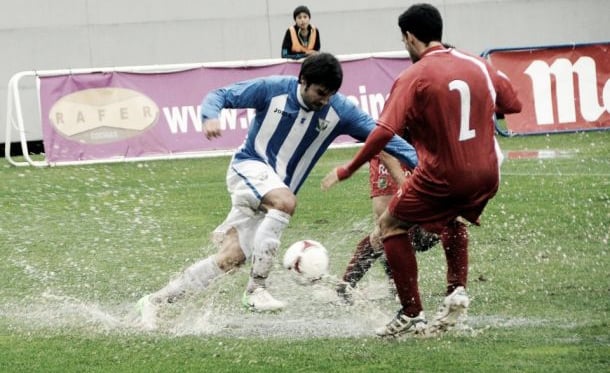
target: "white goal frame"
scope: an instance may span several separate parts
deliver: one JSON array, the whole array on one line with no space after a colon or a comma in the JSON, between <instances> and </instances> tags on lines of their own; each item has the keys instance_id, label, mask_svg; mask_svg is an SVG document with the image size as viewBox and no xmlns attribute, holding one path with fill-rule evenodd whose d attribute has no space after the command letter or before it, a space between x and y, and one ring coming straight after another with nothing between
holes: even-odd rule
<instances>
[{"instance_id":1,"label":"white goal frame","mask_svg":"<svg viewBox=\"0 0 610 373\"><path fill-rule=\"evenodd\" d=\"M38 78L51 76L114 72L145 73L173 72L206 67L257 67L289 62L300 63L296 61L281 59L261 59L257 60L229 61L224 62L156 65L71 69L28 71L18 72L11 77L8 83L7 96L6 131L5 144L5 158L11 165L19 167L24 166L44 167L58 165L67 165L139 161L205 157L217 156L231 154L233 150L206 151L143 157L118 157L103 159L75 161L52 164L45 159L41 160L35 160L29 155L27 133L24 122L19 84L23 78L35 78L37 87L39 83ZM346 61L376 57L383 58L404 58L409 56L406 51L388 52L344 55L336 56L341 61ZM11 156L11 145L16 131L24 160L20 161L15 159ZM332 147L350 147L358 145L354 144L333 144Z\"/></svg>"}]
</instances>

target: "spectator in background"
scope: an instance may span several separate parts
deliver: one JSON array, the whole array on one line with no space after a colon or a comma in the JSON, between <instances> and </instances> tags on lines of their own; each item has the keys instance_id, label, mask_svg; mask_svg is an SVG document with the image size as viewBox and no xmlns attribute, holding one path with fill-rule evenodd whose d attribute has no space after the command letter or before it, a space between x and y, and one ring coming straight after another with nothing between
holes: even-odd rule
<instances>
[{"instance_id":1,"label":"spectator in background","mask_svg":"<svg viewBox=\"0 0 610 373\"><path fill-rule=\"evenodd\" d=\"M283 41L281 54L282 58L296 59L300 59L312 54L317 53L320 49L320 37L319 30L310 23L311 15L309 9L305 6L298 6L293 12L293 17L295 24L287 29Z\"/></svg>"}]
</instances>

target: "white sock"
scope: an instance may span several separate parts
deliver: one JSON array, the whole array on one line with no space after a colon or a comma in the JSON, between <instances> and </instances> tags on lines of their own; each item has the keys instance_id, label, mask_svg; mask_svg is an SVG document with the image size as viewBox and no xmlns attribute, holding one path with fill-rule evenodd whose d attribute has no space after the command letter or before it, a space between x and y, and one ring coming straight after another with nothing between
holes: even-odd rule
<instances>
[{"instance_id":1,"label":"white sock","mask_svg":"<svg viewBox=\"0 0 610 373\"><path fill-rule=\"evenodd\" d=\"M172 280L162 289L153 294L153 298L159 302L168 301L172 301L179 297L186 291L202 291L209 285L212 280L224 273L218 266L213 255L191 265L176 278Z\"/></svg>"},{"instance_id":2,"label":"white sock","mask_svg":"<svg viewBox=\"0 0 610 373\"><path fill-rule=\"evenodd\" d=\"M252 266L247 289L250 292L259 287L264 287L266 279L270 272L278 250L280 245L280 239L283 231L289 223L290 215L282 211L274 209L270 209L266 214L255 234L254 241L254 248L252 258Z\"/></svg>"}]
</instances>

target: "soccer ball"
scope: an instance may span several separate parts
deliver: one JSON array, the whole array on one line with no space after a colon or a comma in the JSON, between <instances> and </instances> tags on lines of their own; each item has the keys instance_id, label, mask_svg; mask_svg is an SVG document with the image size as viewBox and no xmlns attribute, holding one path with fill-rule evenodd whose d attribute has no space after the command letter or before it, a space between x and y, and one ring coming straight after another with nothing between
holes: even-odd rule
<instances>
[{"instance_id":1,"label":"soccer ball","mask_svg":"<svg viewBox=\"0 0 610 373\"><path fill-rule=\"evenodd\" d=\"M283 258L283 267L295 275L295 279L299 281L314 282L320 279L328 273L329 263L329 258L326 248L319 242L312 240L304 240L293 243L286 251Z\"/></svg>"}]
</instances>

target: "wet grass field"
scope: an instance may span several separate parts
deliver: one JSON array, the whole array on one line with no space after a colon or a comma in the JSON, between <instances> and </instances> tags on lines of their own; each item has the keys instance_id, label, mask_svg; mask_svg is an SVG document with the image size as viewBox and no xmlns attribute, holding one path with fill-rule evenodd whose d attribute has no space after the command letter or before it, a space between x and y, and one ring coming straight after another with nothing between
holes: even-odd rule
<instances>
[{"instance_id":1,"label":"wet grass field","mask_svg":"<svg viewBox=\"0 0 610 373\"><path fill-rule=\"evenodd\" d=\"M282 371L306 372L445 371L602 372L610 367L610 261L608 255L610 235L610 131L498 139L507 157L502 169L501 188L484 213L481 227L470 228L469 327L432 339L380 340L374 336L374 328L387 322L399 307L389 293L382 269L376 265L363 281L354 307L337 307L331 285L300 286L277 264L268 284L272 293L289 304L285 311L277 314L254 314L242 310L239 300L248 275L248 266L217 280L206 292L162 309L159 331L146 332L132 321L134 303L144 294L157 290L175 274L198 259L215 252L208 235L224 219L230 204L223 180L229 157L202 159L38 168L0 165L0 372L55 372ZM330 252L332 275L340 276L357 243L372 227L367 171L364 167L353 178L324 193L319 190L320 180L331 168L348 160L357 149L340 149L325 154L299 194L299 207L283 237L282 253L293 241L308 238L322 242ZM420 288L426 312L432 316L443 295L445 270L443 253L438 247L419 255Z\"/></svg>"}]
</instances>

